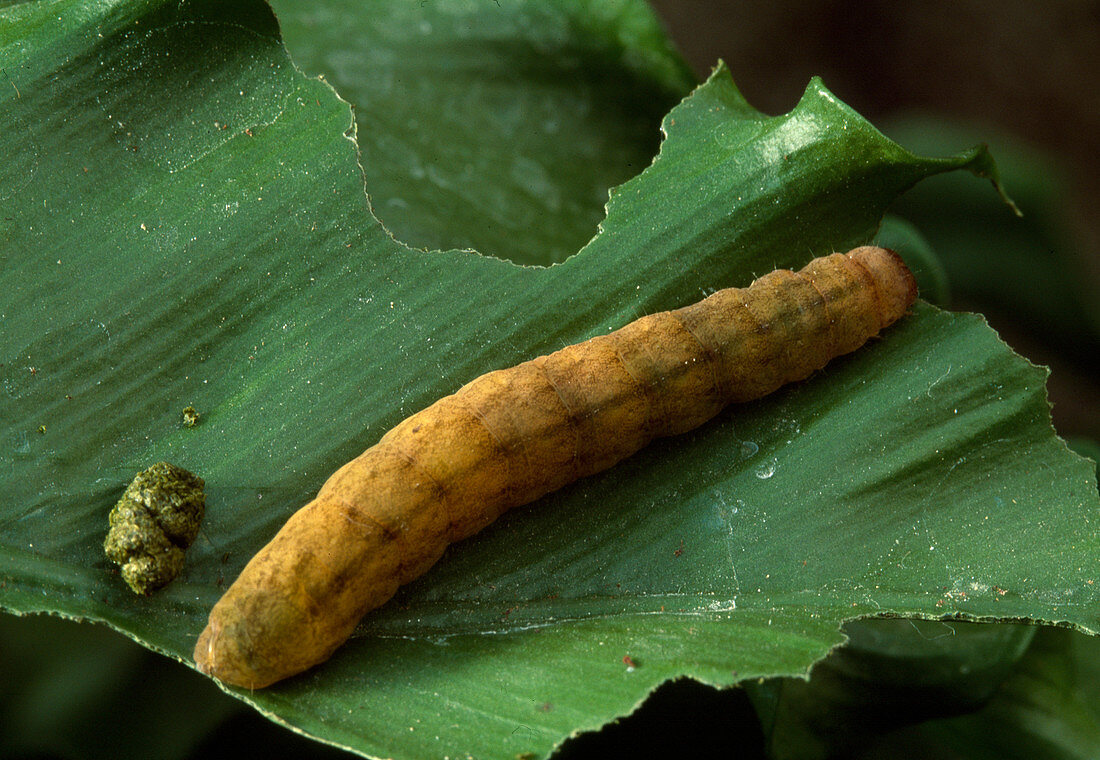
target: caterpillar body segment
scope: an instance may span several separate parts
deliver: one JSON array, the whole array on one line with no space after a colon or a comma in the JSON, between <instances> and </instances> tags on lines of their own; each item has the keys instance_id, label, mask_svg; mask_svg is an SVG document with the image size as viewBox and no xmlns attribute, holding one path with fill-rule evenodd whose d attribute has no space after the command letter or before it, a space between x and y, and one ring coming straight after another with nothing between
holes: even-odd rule
<instances>
[{"instance_id":1,"label":"caterpillar body segment","mask_svg":"<svg viewBox=\"0 0 1100 760\"><path fill-rule=\"evenodd\" d=\"M229 684L259 689L326 660L350 635L363 615L391 598L398 587L425 572L450 544L478 532L507 510L618 463L654 439L689 431L715 416L726 404L760 398L785 384L804 379L836 356L853 351L903 315L916 300L916 282L900 258L889 250L868 246L814 260L798 273L780 269L758 279L749 288L720 290L697 304L647 316L615 331L476 379L395 426L379 442L333 474L310 503L293 515L272 541L255 555L215 607L194 651L198 668Z\"/></svg>"}]
</instances>

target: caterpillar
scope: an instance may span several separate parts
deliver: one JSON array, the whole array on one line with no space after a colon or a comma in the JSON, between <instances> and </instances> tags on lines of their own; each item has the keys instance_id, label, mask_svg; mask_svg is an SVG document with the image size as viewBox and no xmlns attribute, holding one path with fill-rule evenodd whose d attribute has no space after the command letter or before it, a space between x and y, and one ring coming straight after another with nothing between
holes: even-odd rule
<instances>
[{"instance_id":1,"label":"caterpillar","mask_svg":"<svg viewBox=\"0 0 1100 760\"><path fill-rule=\"evenodd\" d=\"M434 564L448 545L482 530L505 511L616 464L657 438L687 432L712 418L729 403L758 399L787 383L804 379L835 357L855 350L906 313L916 299L916 282L900 257L885 249L868 246L812 260L802 271L777 270L758 279L746 289L724 289L691 306L643 317L618 330L505 369L487 373L398 424L369 449L334 473L309 503L293 514L273 539L254 556L212 610L193 652L198 668L228 684L259 689L323 662L350 636L360 619Z\"/></svg>"}]
</instances>

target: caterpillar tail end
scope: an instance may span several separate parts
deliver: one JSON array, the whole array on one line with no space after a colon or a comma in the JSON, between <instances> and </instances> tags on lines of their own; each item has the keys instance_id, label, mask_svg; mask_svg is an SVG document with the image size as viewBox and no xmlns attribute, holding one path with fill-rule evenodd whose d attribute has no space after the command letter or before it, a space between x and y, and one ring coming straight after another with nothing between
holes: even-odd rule
<instances>
[{"instance_id":1,"label":"caterpillar tail end","mask_svg":"<svg viewBox=\"0 0 1100 760\"><path fill-rule=\"evenodd\" d=\"M283 594L266 590L231 588L212 610L207 624L197 641L193 654L198 670L226 684L248 689L263 688L307 669L325 658L331 650L317 657L308 625L298 607Z\"/></svg>"},{"instance_id":2,"label":"caterpillar tail end","mask_svg":"<svg viewBox=\"0 0 1100 760\"><path fill-rule=\"evenodd\" d=\"M883 328L891 324L905 314L915 303L918 293L917 283L915 278L903 260L895 251L875 246L863 246L849 251L846 255L849 259L859 264L868 271L874 280L877 293L884 307L880 315Z\"/></svg>"},{"instance_id":3,"label":"caterpillar tail end","mask_svg":"<svg viewBox=\"0 0 1100 760\"><path fill-rule=\"evenodd\" d=\"M213 616L198 638L193 655L197 668L203 673L211 676L226 684L249 689L263 688L283 677L248 665L252 658L250 652L244 651L241 638L231 625L222 625Z\"/></svg>"}]
</instances>

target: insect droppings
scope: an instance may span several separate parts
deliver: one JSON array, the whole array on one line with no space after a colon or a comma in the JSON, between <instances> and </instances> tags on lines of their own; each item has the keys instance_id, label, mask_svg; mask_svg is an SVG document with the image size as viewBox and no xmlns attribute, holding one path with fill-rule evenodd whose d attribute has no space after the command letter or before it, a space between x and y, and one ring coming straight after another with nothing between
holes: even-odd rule
<instances>
[{"instance_id":1,"label":"insect droppings","mask_svg":"<svg viewBox=\"0 0 1100 760\"><path fill-rule=\"evenodd\" d=\"M182 410L182 416L183 424L187 427L195 427L199 422L201 415L194 407L189 405Z\"/></svg>"},{"instance_id":2,"label":"insect droppings","mask_svg":"<svg viewBox=\"0 0 1100 760\"><path fill-rule=\"evenodd\" d=\"M174 579L183 568L185 552L197 535L205 511L204 480L195 474L166 462L160 462L137 474L109 514L110 528L104 543L104 551L110 560L121 566L121 576L136 594L149 595Z\"/></svg>"}]
</instances>

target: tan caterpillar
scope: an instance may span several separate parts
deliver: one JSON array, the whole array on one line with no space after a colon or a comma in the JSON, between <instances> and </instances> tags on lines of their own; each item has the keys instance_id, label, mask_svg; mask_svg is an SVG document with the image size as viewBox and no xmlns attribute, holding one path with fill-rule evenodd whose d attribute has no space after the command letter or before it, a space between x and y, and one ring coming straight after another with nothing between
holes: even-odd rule
<instances>
[{"instance_id":1,"label":"tan caterpillar","mask_svg":"<svg viewBox=\"0 0 1100 760\"><path fill-rule=\"evenodd\" d=\"M257 689L322 663L348 638L363 615L391 598L399 586L422 574L438 560L448 545L480 531L505 511L616 464L656 438L689 431L715 416L726 404L760 398L786 383L804 379L834 357L853 351L903 315L917 298L915 280L898 255L881 248L866 247L813 260L799 273L781 269L759 278L747 289L726 288L686 308L646 316L620 329L507 369L485 374L398 424L375 445L332 475L312 501L295 513L267 546L256 554L213 609L193 652L198 668L230 684Z\"/></svg>"}]
</instances>

